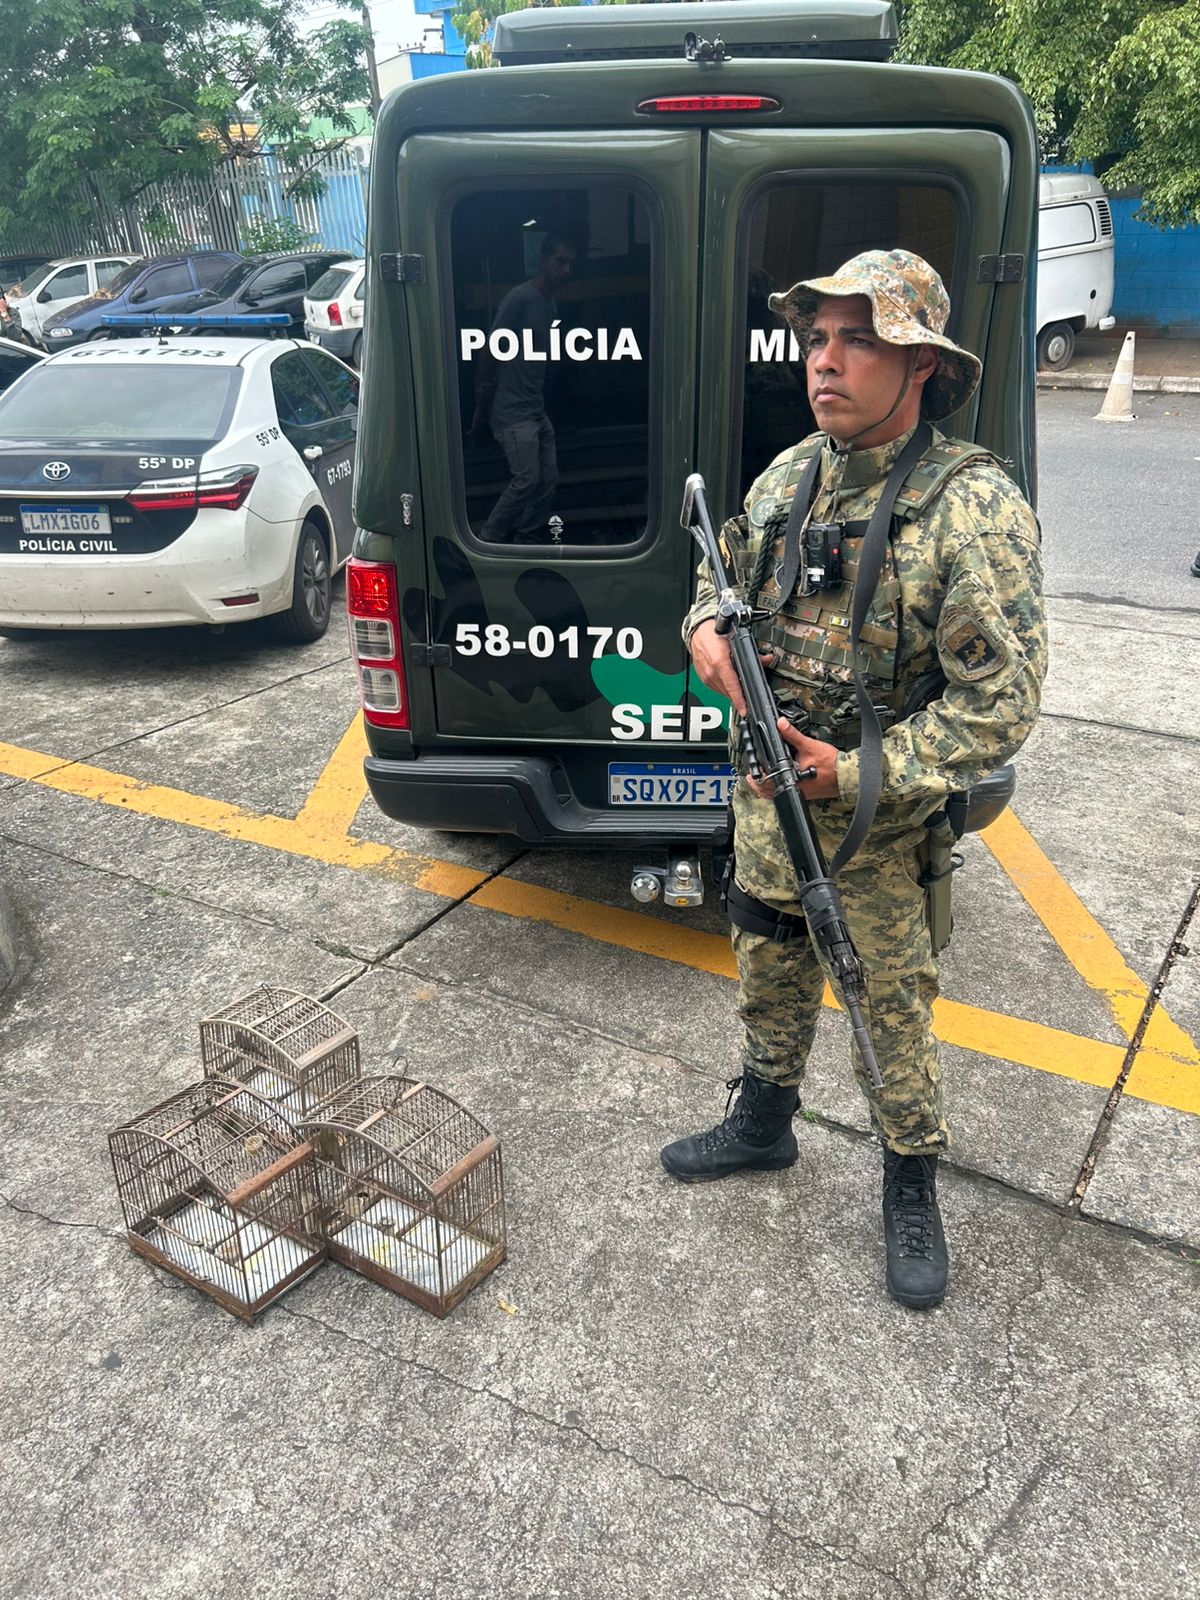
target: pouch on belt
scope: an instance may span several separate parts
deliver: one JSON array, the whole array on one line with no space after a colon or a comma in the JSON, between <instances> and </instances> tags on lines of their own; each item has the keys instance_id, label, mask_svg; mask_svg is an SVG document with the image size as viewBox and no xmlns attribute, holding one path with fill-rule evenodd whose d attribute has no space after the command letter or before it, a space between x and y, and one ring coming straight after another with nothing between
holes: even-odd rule
<instances>
[{"instance_id":1,"label":"pouch on belt","mask_svg":"<svg viewBox=\"0 0 1200 1600\"><path fill-rule=\"evenodd\" d=\"M927 916L933 953L938 955L949 941L953 927L951 877L964 860L953 848L965 833L981 831L997 819L1009 803L1015 790L1016 774L1012 765L1005 765L966 791L955 791L948 796L946 806L925 820L925 835L918 848L921 871L920 880L926 889Z\"/></svg>"}]
</instances>

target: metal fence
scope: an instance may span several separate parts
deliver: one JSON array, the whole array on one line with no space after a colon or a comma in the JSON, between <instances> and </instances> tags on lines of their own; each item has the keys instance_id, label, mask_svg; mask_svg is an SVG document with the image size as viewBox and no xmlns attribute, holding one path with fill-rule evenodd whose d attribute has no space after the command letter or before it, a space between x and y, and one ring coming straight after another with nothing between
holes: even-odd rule
<instances>
[{"instance_id":1,"label":"metal fence","mask_svg":"<svg viewBox=\"0 0 1200 1600\"><path fill-rule=\"evenodd\" d=\"M320 181L320 194L311 196L292 192L310 170L289 165L269 154L222 164L204 177L183 177L145 189L131 205L115 206L100 185L89 184L79 221L49 223L42 229L0 236L0 255L45 253L52 256L112 252L152 255L183 248L247 249L254 221L291 221L315 243L360 254L365 250L368 167L353 147L329 153L313 170Z\"/></svg>"}]
</instances>

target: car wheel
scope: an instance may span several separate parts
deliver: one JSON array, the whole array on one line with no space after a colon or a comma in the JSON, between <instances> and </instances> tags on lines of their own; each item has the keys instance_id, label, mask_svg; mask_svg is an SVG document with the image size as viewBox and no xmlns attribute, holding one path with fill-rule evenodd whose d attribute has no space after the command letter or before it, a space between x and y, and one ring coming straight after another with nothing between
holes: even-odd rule
<instances>
[{"instance_id":1,"label":"car wheel","mask_svg":"<svg viewBox=\"0 0 1200 1600\"><path fill-rule=\"evenodd\" d=\"M362 334L357 335L353 344L351 355L351 363L356 370L361 370Z\"/></svg>"},{"instance_id":2,"label":"car wheel","mask_svg":"<svg viewBox=\"0 0 1200 1600\"><path fill-rule=\"evenodd\" d=\"M15 640L25 640L39 637L43 631L35 628L0 626L0 637Z\"/></svg>"},{"instance_id":3,"label":"car wheel","mask_svg":"<svg viewBox=\"0 0 1200 1600\"><path fill-rule=\"evenodd\" d=\"M1065 322L1056 322L1048 325L1039 332L1037 343L1037 365L1040 370L1061 371L1068 366L1073 356L1075 347L1075 334L1071 325Z\"/></svg>"},{"instance_id":4,"label":"car wheel","mask_svg":"<svg viewBox=\"0 0 1200 1600\"><path fill-rule=\"evenodd\" d=\"M289 609L272 618L273 627L279 637L290 642L307 643L320 639L327 631L332 607L332 578L328 550L324 536L315 522L306 521L302 528L295 560L292 603Z\"/></svg>"}]
</instances>

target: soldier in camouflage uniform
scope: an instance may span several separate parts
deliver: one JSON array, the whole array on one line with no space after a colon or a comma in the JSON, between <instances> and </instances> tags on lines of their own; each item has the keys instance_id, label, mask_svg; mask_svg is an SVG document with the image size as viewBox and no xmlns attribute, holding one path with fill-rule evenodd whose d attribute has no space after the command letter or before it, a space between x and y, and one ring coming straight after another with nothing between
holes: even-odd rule
<instances>
[{"instance_id":1,"label":"soldier in camouflage uniform","mask_svg":"<svg viewBox=\"0 0 1200 1600\"><path fill-rule=\"evenodd\" d=\"M887 1289L909 1306L935 1306L945 1293L948 1259L936 1195L936 1159L950 1144L930 1015L939 982L920 873L925 823L948 798L1004 764L1025 741L1036 719L1046 660L1038 523L1021 493L987 451L932 431L932 439L899 492L884 566L860 637L859 664L884 727L882 793L871 829L837 879L851 932L867 972L868 1021L884 1084L873 1090L855 1051L853 1063L883 1149ZM830 277L802 282L770 302L800 337L818 433L780 455L754 483L745 500L744 543L734 560L768 617L757 626L774 691L790 718L779 723L800 767L816 770L801 786L827 859L845 832L857 793L860 735L849 650L851 599L860 538L892 467L920 421L941 420L966 404L980 379L980 362L944 335L950 304L940 277L925 261L903 250L865 252ZM734 926L744 1037L739 1100L716 1128L672 1143L661 1152L665 1169L684 1181L708 1181L744 1168L784 1168L798 1158L791 1122L821 1006L825 975L807 934L785 940ZM743 774L734 792L736 886L769 921L803 914L773 804L759 785ZM843 584L811 592L803 565L790 595L780 592L787 513L797 483L816 451L821 457L809 520L842 524ZM683 629L700 677L745 710L725 641L715 633L715 592L703 566L698 593Z\"/></svg>"}]
</instances>

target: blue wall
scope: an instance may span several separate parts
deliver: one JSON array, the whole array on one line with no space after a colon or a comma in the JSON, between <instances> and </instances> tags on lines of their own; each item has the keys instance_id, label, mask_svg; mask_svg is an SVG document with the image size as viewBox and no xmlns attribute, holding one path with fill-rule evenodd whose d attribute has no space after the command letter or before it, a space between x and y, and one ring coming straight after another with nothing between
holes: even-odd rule
<instances>
[{"instance_id":1,"label":"blue wall","mask_svg":"<svg viewBox=\"0 0 1200 1600\"><path fill-rule=\"evenodd\" d=\"M439 53L420 54L414 53L410 58L412 76L414 81L448 73L466 70L464 56Z\"/></svg>"},{"instance_id":2,"label":"blue wall","mask_svg":"<svg viewBox=\"0 0 1200 1600\"><path fill-rule=\"evenodd\" d=\"M1162 229L1134 219L1140 203L1136 196L1114 195L1110 197L1114 231L1114 314L1120 331L1132 326L1172 337L1200 338L1200 225ZM1044 171L1092 171L1090 163L1072 167L1046 167Z\"/></svg>"},{"instance_id":3,"label":"blue wall","mask_svg":"<svg viewBox=\"0 0 1200 1600\"><path fill-rule=\"evenodd\" d=\"M1113 312L1119 323L1155 329L1170 336L1200 338L1200 226L1160 229L1134 219L1139 202L1136 198L1112 198L1115 251Z\"/></svg>"}]
</instances>

